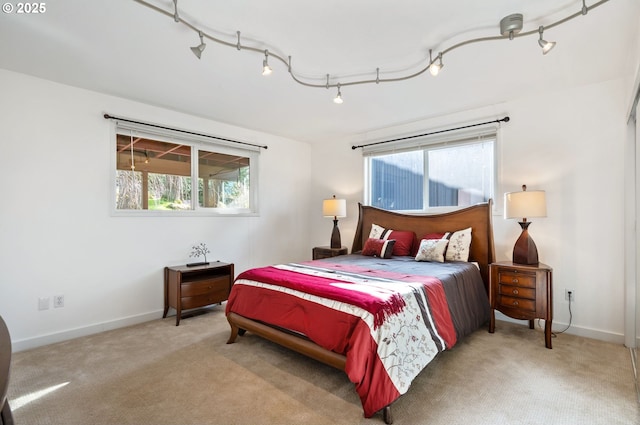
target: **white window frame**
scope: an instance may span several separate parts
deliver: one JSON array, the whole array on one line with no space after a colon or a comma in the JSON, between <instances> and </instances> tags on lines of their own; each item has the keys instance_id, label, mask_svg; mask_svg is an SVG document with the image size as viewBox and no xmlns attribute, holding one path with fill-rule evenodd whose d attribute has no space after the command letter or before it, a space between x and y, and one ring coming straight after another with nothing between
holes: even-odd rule
<instances>
[{"instance_id":1,"label":"white window frame","mask_svg":"<svg viewBox=\"0 0 640 425\"><path fill-rule=\"evenodd\" d=\"M502 196L498 196L501 183L501 164L499 160L501 157L500 126L490 126L470 131L460 131L443 134L419 137L370 146L363 146L364 176L364 192L363 201L365 205L371 205L371 179L370 158L408 151L423 151L424 157L424 174L425 178L424 185L423 208L412 210L393 210L396 212L408 214L431 213L441 213L453 211L465 207L454 206L428 207L428 151L450 146L461 146L488 140L494 140L493 163L493 185L492 189L493 215L500 214L502 210Z\"/></svg>"},{"instance_id":2,"label":"white window frame","mask_svg":"<svg viewBox=\"0 0 640 425\"><path fill-rule=\"evenodd\" d=\"M116 120L111 128L110 149L110 211L112 216L174 216L178 217L199 216L259 216L259 202L258 180L260 147L249 144L245 145L228 141L220 140L176 130L165 129L143 124ZM130 134L136 137L142 137L165 142L187 145L191 147L191 198L192 208L188 210L178 211L143 210L121 210L116 208L116 142L117 134ZM244 209L200 207L198 200L198 150L203 150L230 155L243 156L249 158L250 208Z\"/></svg>"}]
</instances>

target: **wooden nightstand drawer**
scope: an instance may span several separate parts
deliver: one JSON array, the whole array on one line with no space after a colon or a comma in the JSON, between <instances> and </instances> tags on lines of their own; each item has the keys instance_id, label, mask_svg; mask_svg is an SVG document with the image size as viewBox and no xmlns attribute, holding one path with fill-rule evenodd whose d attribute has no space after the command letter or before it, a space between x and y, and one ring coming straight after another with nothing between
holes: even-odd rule
<instances>
[{"instance_id":1,"label":"wooden nightstand drawer","mask_svg":"<svg viewBox=\"0 0 640 425\"><path fill-rule=\"evenodd\" d=\"M512 297L523 298L535 299L536 293L535 289L526 287L522 287L506 285L499 285L499 294Z\"/></svg>"},{"instance_id":2,"label":"wooden nightstand drawer","mask_svg":"<svg viewBox=\"0 0 640 425\"><path fill-rule=\"evenodd\" d=\"M194 296L190 297L182 297L181 302L182 309L188 309L202 307L209 305L218 303L226 300L228 295L228 291L224 288L220 288L214 292Z\"/></svg>"},{"instance_id":3,"label":"wooden nightstand drawer","mask_svg":"<svg viewBox=\"0 0 640 425\"><path fill-rule=\"evenodd\" d=\"M529 273L521 272L514 270L500 270L498 274L498 279L499 283L504 284L525 287L536 288L536 277L535 273Z\"/></svg>"},{"instance_id":4,"label":"wooden nightstand drawer","mask_svg":"<svg viewBox=\"0 0 640 425\"><path fill-rule=\"evenodd\" d=\"M182 284L181 294L183 298L211 293L215 291L220 292L222 289L222 292L226 291L229 287L229 276L225 276L199 281L191 282Z\"/></svg>"},{"instance_id":5,"label":"wooden nightstand drawer","mask_svg":"<svg viewBox=\"0 0 640 425\"><path fill-rule=\"evenodd\" d=\"M534 300L504 296L500 296L498 302L499 305L509 308L516 308L520 310L525 310L535 312L536 308L535 304L535 300Z\"/></svg>"}]
</instances>

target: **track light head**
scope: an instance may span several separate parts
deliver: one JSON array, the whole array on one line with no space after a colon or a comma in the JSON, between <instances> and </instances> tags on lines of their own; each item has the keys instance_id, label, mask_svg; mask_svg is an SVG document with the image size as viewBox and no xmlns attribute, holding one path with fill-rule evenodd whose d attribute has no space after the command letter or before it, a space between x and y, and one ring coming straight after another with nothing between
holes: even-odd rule
<instances>
[{"instance_id":1,"label":"track light head","mask_svg":"<svg viewBox=\"0 0 640 425\"><path fill-rule=\"evenodd\" d=\"M263 60L263 66L262 75L269 75L272 73L272 69L268 64L267 59Z\"/></svg>"},{"instance_id":2,"label":"track light head","mask_svg":"<svg viewBox=\"0 0 640 425\"><path fill-rule=\"evenodd\" d=\"M556 42L549 42L541 39L540 41L539 39L539 44L542 48L542 53L545 55L556 46Z\"/></svg>"},{"instance_id":3,"label":"track light head","mask_svg":"<svg viewBox=\"0 0 640 425\"><path fill-rule=\"evenodd\" d=\"M272 72L272 68L269 66L268 61L268 50L265 50L265 58L263 61L263 66L262 75L270 75Z\"/></svg>"},{"instance_id":4,"label":"track light head","mask_svg":"<svg viewBox=\"0 0 640 425\"><path fill-rule=\"evenodd\" d=\"M199 35L200 39L200 43L198 46L192 47L191 46L191 50L198 59L200 59L202 53L206 47L206 45L203 41L203 34L200 30Z\"/></svg>"},{"instance_id":5,"label":"track light head","mask_svg":"<svg viewBox=\"0 0 640 425\"><path fill-rule=\"evenodd\" d=\"M338 104L342 104L343 102L342 96L341 95L340 84L337 85L338 91L336 97L333 99L334 103Z\"/></svg>"},{"instance_id":6,"label":"track light head","mask_svg":"<svg viewBox=\"0 0 640 425\"><path fill-rule=\"evenodd\" d=\"M539 46L543 49L542 50L543 55L545 55L555 47L556 43L557 42L549 42L543 39L544 26L540 26L539 28L539 32L540 36L538 42Z\"/></svg>"},{"instance_id":7,"label":"track light head","mask_svg":"<svg viewBox=\"0 0 640 425\"><path fill-rule=\"evenodd\" d=\"M434 77L438 75L442 66L439 64L433 63L429 68L429 70L432 76L434 76Z\"/></svg>"},{"instance_id":8,"label":"track light head","mask_svg":"<svg viewBox=\"0 0 640 425\"><path fill-rule=\"evenodd\" d=\"M432 76L437 76L442 68L443 67L442 58L442 53L439 53L436 59L440 62L436 63L432 58L432 50L430 49L429 53L430 57L430 61L429 70Z\"/></svg>"}]
</instances>

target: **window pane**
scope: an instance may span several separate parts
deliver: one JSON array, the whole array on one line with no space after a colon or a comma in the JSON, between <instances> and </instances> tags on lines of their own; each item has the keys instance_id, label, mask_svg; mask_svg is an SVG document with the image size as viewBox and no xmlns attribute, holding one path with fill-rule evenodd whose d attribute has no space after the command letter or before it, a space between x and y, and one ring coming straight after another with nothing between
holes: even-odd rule
<instances>
[{"instance_id":1,"label":"window pane","mask_svg":"<svg viewBox=\"0 0 640 425\"><path fill-rule=\"evenodd\" d=\"M116 209L121 210L139 209L150 210L191 210L191 147L186 145L165 142L126 135L118 134L116 146L117 161L116 182Z\"/></svg>"},{"instance_id":2,"label":"window pane","mask_svg":"<svg viewBox=\"0 0 640 425\"><path fill-rule=\"evenodd\" d=\"M423 208L424 156L422 151L411 151L370 158L370 182L371 206L392 210L414 210Z\"/></svg>"},{"instance_id":3,"label":"window pane","mask_svg":"<svg viewBox=\"0 0 640 425\"><path fill-rule=\"evenodd\" d=\"M429 207L442 206L467 206L486 201L492 196L493 180L493 140L466 145L452 146L428 151L429 197Z\"/></svg>"},{"instance_id":4,"label":"window pane","mask_svg":"<svg viewBox=\"0 0 640 425\"><path fill-rule=\"evenodd\" d=\"M191 178L177 175L148 173L148 210L192 210L191 199Z\"/></svg>"},{"instance_id":5,"label":"window pane","mask_svg":"<svg viewBox=\"0 0 640 425\"><path fill-rule=\"evenodd\" d=\"M129 171L117 170L116 181L116 209L142 209L142 194L141 173L130 170Z\"/></svg>"},{"instance_id":6,"label":"window pane","mask_svg":"<svg viewBox=\"0 0 640 425\"><path fill-rule=\"evenodd\" d=\"M247 157L223 154L210 151L199 150L198 177L198 201L200 207L211 208L217 208L250 209L250 159Z\"/></svg>"}]
</instances>

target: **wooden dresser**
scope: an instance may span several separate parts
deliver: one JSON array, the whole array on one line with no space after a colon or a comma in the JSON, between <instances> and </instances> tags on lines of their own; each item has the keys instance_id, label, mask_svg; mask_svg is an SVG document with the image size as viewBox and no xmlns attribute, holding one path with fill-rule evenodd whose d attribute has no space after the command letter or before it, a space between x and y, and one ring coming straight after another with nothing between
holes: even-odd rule
<instances>
[{"instance_id":1,"label":"wooden dresser","mask_svg":"<svg viewBox=\"0 0 640 425\"><path fill-rule=\"evenodd\" d=\"M176 309L176 326L178 326L181 318L182 311L218 303L227 300L234 280L234 264L219 262L212 262L206 265L188 267L184 265L165 267L164 272L164 319L167 315L170 306Z\"/></svg>"},{"instance_id":2,"label":"wooden dresser","mask_svg":"<svg viewBox=\"0 0 640 425\"><path fill-rule=\"evenodd\" d=\"M536 266L521 265L510 262L498 262L490 265L489 294L491 311L489 332L493 333L495 329L495 309L506 315L516 319L529 320L529 328L534 330L534 319L545 319L545 347L552 349L551 336L551 331L553 315L552 288L552 269L548 266L541 263Z\"/></svg>"}]
</instances>

